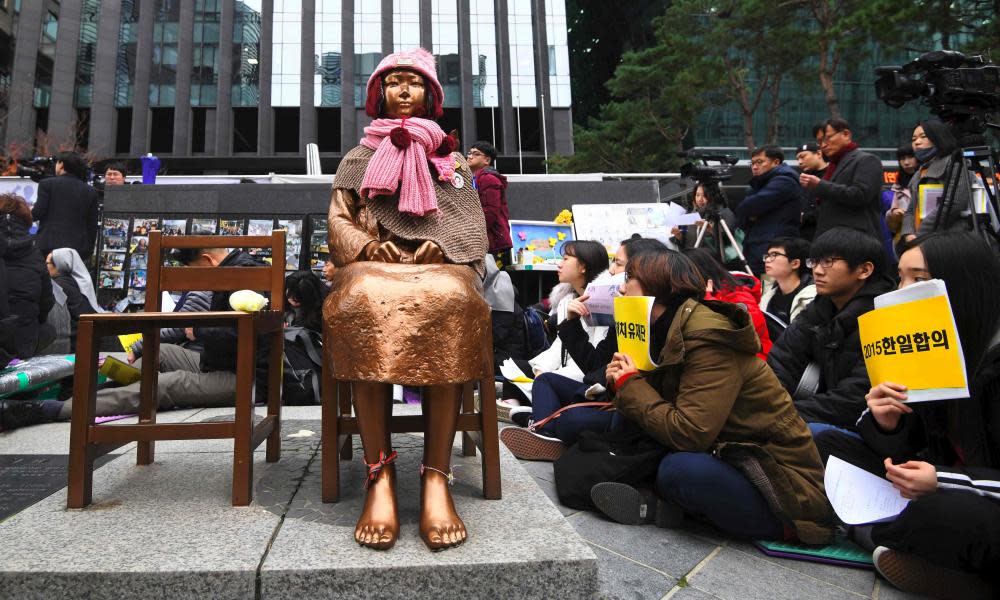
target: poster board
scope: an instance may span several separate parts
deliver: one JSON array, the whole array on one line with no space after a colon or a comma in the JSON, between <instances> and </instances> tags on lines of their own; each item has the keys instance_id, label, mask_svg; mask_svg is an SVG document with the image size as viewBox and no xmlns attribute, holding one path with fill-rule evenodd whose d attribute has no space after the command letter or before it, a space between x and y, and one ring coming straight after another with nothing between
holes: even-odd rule
<instances>
[{"instance_id":1,"label":"poster board","mask_svg":"<svg viewBox=\"0 0 1000 600\"><path fill-rule=\"evenodd\" d=\"M516 264L527 264L548 262L555 263L562 259L562 247L565 242L576 240L574 225L557 223L548 221L509 220L510 230L513 246L511 252Z\"/></svg>"},{"instance_id":2,"label":"poster board","mask_svg":"<svg viewBox=\"0 0 1000 600\"><path fill-rule=\"evenodd\" d=\"M680 205L673 203L647 203L643 204L584 204L571 206L577 235L577 239L598 241L608 249L609 254L615 253L621 242L635 234L669 243L672 227L685 221L686 210Z\"/></svg>"}]
</instances>

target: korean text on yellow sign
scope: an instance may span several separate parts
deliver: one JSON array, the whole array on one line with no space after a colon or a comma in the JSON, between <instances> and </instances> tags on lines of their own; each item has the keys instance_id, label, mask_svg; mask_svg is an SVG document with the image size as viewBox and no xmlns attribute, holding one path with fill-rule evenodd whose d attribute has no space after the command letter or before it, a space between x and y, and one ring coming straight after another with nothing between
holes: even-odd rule
<instances>
[{"instance_id":1,"label":"korean text on yellow sign","mask_svg":"<svg viewBox=\"0 0 1000 600\"><path fill-rule=\"evenodd\" d=\"M858 318L861 344L867 370L873 386L886 381L902 384L913 390L940 388L966 388L965 368L950 306L946 296L937 296L879 308Z\"/></svg>"},{"instance_id":2,"label":"korean text on yellow sign","mask_svg":"<svg viewBox=\"0 0 1000 600\"><path fill-rule=\"evenodd\" d=\"M635 362L636 368L642 371L651 371L657 366L650 356L650 316L654 298L643 296L614 297L614 307L615 329L619 352L626 354Z\"/></svg>"}]
</instances>

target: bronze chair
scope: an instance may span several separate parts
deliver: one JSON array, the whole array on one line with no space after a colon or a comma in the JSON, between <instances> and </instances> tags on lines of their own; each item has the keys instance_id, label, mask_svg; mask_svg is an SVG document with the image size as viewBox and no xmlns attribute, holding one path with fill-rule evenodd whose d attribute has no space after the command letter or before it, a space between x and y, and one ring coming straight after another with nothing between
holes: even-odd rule
<instances>
[{"instance_id":1,"label":"bronze chair","mask_svg":"<svg viewBox=\"0 0 1000 600\"><path fill-rule=\"evenodd\" d=\"M501 485L498 428L497 422L491 328L484 332L484 342L488 347L480 376L477 380L466 382L463 386L461 411L458 418L457 431L462 432L462 450L464 456L475 456L477 447L481 454L483 494L486 499L501 499ZM338 502L340 493L340 459L349 460L353 457L351 436L358 433L357 420L352 416L351 386L349 381L338 381L333 377L332 369L324 368L322 386L322 485L322 498L325 503ZM392 415L390 422L390 433L424 432L424 415ZM475 407L474 386L478 381L480 394L480 408ZM328 345L324 345L324 365L329 365Z\"/></svg>"},{"instance_id":2,"label":"bronze chair","mask_svg":"<svg viewBox=\"0 0 1000 600\"><path fill-rule=\"evenodd\" d=\"M280 421L285 252L285 230L276 230L269 236L163 236L161 231L150 232L149 239L145 312L130 314L82 314L78 325L70 447L67 508L83 508L92 502L93 463L96 458L132 441L138 442L137 465L149 465L154 459L155 440L234 439L232 505L248 505L252 498L253 451L266 438L266 461L275 463L280 457ZM213 326L234 327L237 331L237 353L235 421L203 423L156 423L160 327ZM141 383L138 424L95 424L98 337L142 332L144 353ZM161 313L161 291L233 291L241 289L271 292L269 309L252 313L234 311ZM163 265L165 253L172 248L267 248L271 250L272 265L259 267L172 267ZM256 365L257 334L268 334L270 338L267 386L267 415L254 427L253 389Z\"/></svg>"}]
</instances>

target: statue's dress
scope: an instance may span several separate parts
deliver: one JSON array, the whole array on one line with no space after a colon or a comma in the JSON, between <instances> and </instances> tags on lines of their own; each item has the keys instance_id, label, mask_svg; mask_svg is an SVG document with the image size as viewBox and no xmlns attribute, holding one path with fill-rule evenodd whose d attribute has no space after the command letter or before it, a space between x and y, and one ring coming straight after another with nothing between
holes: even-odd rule
<instances>
[{"instance_id":1,"label":"statue's dress","mask_svg":"<svg viewBox=\"0 0 1000 600\"><path fill-rule=\"evenodd\" d=\"M464 158L455 152L457 184L438 181L432 167L439 212L417 218L397 211L398 197L361 198L360 189L365 170L374 151L360 145L346 154L337 171L328 215L330 256L337 268L324 309L324 343L328 345L334 376L339 380L395 383L414 386L466 382L480 376L489 344L490 309L482 297L481 286L487 243L485 222L477 192L472 188L472 174ZM393 241L403 253L400 264L367 261L366 247L372 242ZM413 264L413 254L426 239L439 244L445 257L445 264Z\"/></svg>"}]
</instances>

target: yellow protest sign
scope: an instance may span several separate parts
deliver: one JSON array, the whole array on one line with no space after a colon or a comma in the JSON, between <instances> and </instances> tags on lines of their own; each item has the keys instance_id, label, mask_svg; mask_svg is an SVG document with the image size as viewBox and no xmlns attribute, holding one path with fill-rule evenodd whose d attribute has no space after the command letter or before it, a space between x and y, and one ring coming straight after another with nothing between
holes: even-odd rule
<instances>
[{"instance_id":1,"label":"yellow protest sign","mask_svg":"<svg viewBox=\"0 0 1000 600\"><path fill-rule=\"evenodd\" d=\"M614 316L618 347L618 351L631 357L640 371L650 371L658 365L651 359L650 346L650 316L654 298L646 296L626 296L614 298Z\"/></svg>"},{"instance_id":2,"label":"yellow protest sign","mask_svg":"<svg viewBox=\"0 0 1000 600\"><path fill-rule=\"evenodd\" d=\"M968 392L964 359L953 316L943 282L933 281L926 284L937 284L938 290L933 289L934 285L924 287L928 294L940 294L882 306L859 317L858 322L862 352L872 385L888 381L908 386L909 401L967 397ZM890 293L900 298L914 297L914 290L905 289Z\"/></svg>"}]
</instances>

